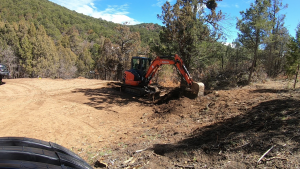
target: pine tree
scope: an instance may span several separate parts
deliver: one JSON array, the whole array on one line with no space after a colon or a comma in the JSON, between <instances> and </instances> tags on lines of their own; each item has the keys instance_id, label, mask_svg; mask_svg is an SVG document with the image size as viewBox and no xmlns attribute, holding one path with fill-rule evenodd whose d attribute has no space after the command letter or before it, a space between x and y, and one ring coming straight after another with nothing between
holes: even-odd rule
<instances>
[{"instance_id":1,"label":"pine tree","mask_svg":"<svg viewBox=\"0 0 300 169\"><path fill-rule=\"evenodd\" d=\"M270 6L270 4L268 0L256 0L254 4L252 3L250 8L245 11L240 12L241 16L242 14L242 19L238 19L237 26L240 32L238 35L239 41L247 48L253 51L253 55L252 64L250 68L250 71L248 79L248 84L250 83L252 75L257 64L258 55L259 47L263 42L264 38L266 37L268 33L271 29L271 22L269 22L268 17L268 13L267 11Z\"/></svg>"},{"instance_id":2,"label":"pine tree","mask_svg":"<svg viewBox=\"0 0 300 169\"><path fill-rule=\"evenodd\" d=\"M284 9L287 8L287 5L283 5L281 0L270 0L271 4L268 10L269 16L269 22L270 20L272 26L271 30L269 34L265 40L266 45L265 49L267 56L266 55L264 64L266 68L267 72L268 75L272 77L276 76L283 70L284 66L284 61L285 57L283 57L287 47L286 44L287 44L289 39L289 35L288 31L284 26L285 15L279 13Z\"/></svg>"},{"instance_id":3,"label":"pine tree","mask_svg":"<svg viewBox=\"0 0 300 169\"><path fill-rule=\"evenodd\" d=\"M140 40L140 34L137 32L131 32L129 27L125 25L120 25L114 28L117 33L116 37L116 43L120 49L120 54L121 54L118 59L119 59L120 63L122 61L124 63L121 63L123 65L124 69L128 69L130 64L130 61L132 56L137 54L137 53L140 48L141 41Z\"/></svg>"},{"instance_id":4,"label":"pine tree","mask_svg":"<svg viewBox=\"0 0 300 169\"><path fill-rule=\"evenodd\" d=\"M153 49L160 54L167 55L171 55L176 53L180 55L188 69L192 63L196 63L196 58L199 58L201 55L199 51L202 50L201 47L202 42L214 40L218 36L215 36L218 31L218 23L223 17L222 13L220 12L216 14L215 9L217 5L214 1L206 0L208 1L200 0L178 0L173 6L168 1L163 5L162 10L162 14L157 17L161 19L164 25L163 30L160 35L160 39L161 43L159 48ZM203 5L207 4L211 10L211 14L206 14ZM214 31L209 28L211 25Z\"/></svg>"},{"instance_id":5,"label":"pine tree","mask_svg":"<svg viewBox=\"0 0 300 169\"><path fill-rule=\"evenodd\" d=\"M296 88L296 84L298 80L297 78L298 78L300 67L300 22L297 27L296 33L296 37L290 39L290 43L288 45L289 49L290 49L287 56L287 64L286 69L288 74L291 75L295 75L294 88Z\"/></svg>"},{"instance_id":6,"label":"pine tree","mask_svg":"<svg viewBox=\"0 0 300 169\"><path fill-rule=\"evenodd\" d=\"M21 46L20 51L21 61L21 65L25 70L25 72L24 73L30 77L32 77L34 68L32 68L36 65L34 65L33 56L32 51L33 53L33 47L30 41L29 42L29 37L30 36L26 35L21 39L20 46Z\"/></svg>"},{"instance_id":7,"label":"pine tree","mask_svg":"<svg viewBox=\"0 0 300 169\"><path fill-rule=\"evenodd\" d=\"M60 43L57 47L57 50L59 58L59 64L57 72L58 72L58 78L69 79L69 78L73 78L76 76L77 70L76 64L78 59L76 55L69 49L71 48L64 48Z\"/></svg>"},{"instance_id":8,"label":"pine tree","mask_svg":"<svg viewBox=\"0 0 300 169\"><path fill-rule=\"evenodd\" d=\"M86 47L84 48L82 53L80 53L79 58L77 64L79 76L81 76L86 77L89 72L89 71L93 70L94 64L94 60L93 60L90 52L88 48Z\"/></svg>"},{"instance_id":9,"label":"pine tree","mask_svg":"<svg viewBox=\"0 0 300 169\"><path fill-rule=\"evenodd\" d=\"M33 47L34 48L33 53L33 57L37 60L36 71L37 75L44 77L50 77L54 78L58 76L57 74L57 70L59 65L59 59L54 42L48 35L47 37L44 27L40 25L37 31L36 42Z\"/></svg>"},{"instance_id":10,"label":"pine tree","mask_svg":"<svg viewBox=\"0 0 300 169\"><path fill-rule=\"evenodd\" d=\"M120 47L111 43L110 39L106 38L104 41L103 47L102 48L100 57L97 62L97 66L96 67L97 71L102 73L102 78L106 80L111 80L112 75L112 71L114 71L119 63L120 63L119 57L117 56L121 56Z\"/></svg>"}]
</instances>

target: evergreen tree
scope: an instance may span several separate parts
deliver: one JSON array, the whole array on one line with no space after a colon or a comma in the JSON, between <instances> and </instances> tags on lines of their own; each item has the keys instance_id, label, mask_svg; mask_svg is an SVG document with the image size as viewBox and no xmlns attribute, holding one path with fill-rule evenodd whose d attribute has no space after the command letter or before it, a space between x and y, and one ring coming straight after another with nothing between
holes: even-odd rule
<instances>
[{"instance_id":1,"label":"evergreen tree","mask_svg":"<svg viewBox=\"0 0 300 169\"><path fill-rule=\"evenodd\" d=\"M36 71L37 75L44 77L51 77L53 78L58 77L57 72L57 71L59 64L59 58L57 54L55 45L53 40L48 36L46 34L44 27L40 25L37 31L36 42L33 47L34 48L33 53L33 57L37 59Z\"/></svg>"},{"instance_id":2,"label":"evergreen tree","mask_svg":"<svg viewBox=\"0 0 300 169\"><path fill-rule=\"evenodd\" d=\"M82 77L88 76L86 75L90 72L88 71L94 70L93 68L94 64L94 60L93 60L90 52L88 48L86 47L84 48L82 53L80 53L77 65L79 76L84 76Z\"/></svg>"},{"instance_id":3,"label":"evergreen tree","mask_svg":"<svg viewBox=\"0 0 300 169\"><path fill-rule=\"evenodd\" d=\"M76 64L78 59L76 55L69 49L71 48L64 48L60 43L57 47L57 50L59 58L59 66L57 71L58 73L58 78L60 78L67 79L76 77L77 69Z\"/></svg>"},{"instance_id":4,"label":"evergreen tree","mask_svg":"<svg viewBox=\"0 0 300 169\"><path fill-rule=\"evenodd\" d=\"M270 6L270 4L268 0L256 0L255 3L252 3L250 8L245 11L240 12L241 16L242 14L242 19L238 19L237 26L240 32L238 35L239 41L247 48L253 51L253 58L248 79L248 83L250 83L252 75L257 64L258 55L259 47L263 42L264 38L266 37L268 33L271 29L271 23L268 19L268 13L267 11Z\"/></svg>"},{"instance_id":5,"label":"evergreen tree","mask_svg":"<svg viewBox=\"0 0 300 169\"><path fill-rule=\"evenodd\" d=\"M265 38L266 48L265 46L266 56L264 62L265 68L266 66L267 73L269 76L274 77L276 76L283 70L284 66L284 53L287 49L286 43L287 45L289 38L289 34L287 30L284 26L284 23L285 15L280 14L280 11L288 7L286 6L288 5L283 5L281 0L270 0L271 4L268 10L269 16L269 20L271 23L272 27L270 32L266 39Z\"/></svg>"},{"instance_id":6,"label":"evergreen tree","mask_svg":"<svg viewBox=\"0 0 300 169\"><path fill-rule=\"evenodd\" d=\"M112 80L113 77L112 72L116 70L118 68L120 61L118 56L121 56L121 51L119 46L111 43L110 39L106 38L104 41L103 47L102 48L100 57L97 63L97 71L102 74L102 78L106 80Z\"/></svg>"},{"instance_id":7,"label":"evergreen tree","mask_svg":"<svg viewBox=\"0 0 300 169\"><path fill-rule=\"evenodd\" d=\"M168 1L163 5L162 10L162 14L157 17L162 20L164 25L163 30L160 35L160 39L161 43L159 48L154 48L154 50L160 54L165 55L171 55L177 53L180 55L188 69L192 63L196 63L197 58L201 57L200 51L201 47L203 41L208 41L213 40L217 37L218 27L217 22L221 20L223 16L221 12L217 13L217 15L215 11L216 5L215 1L193 0L177 0L177 2L172 6ZM211 14L205 14L203 5L207 4L211 10ZM209 28L211 25L214 29L214 31Z\"/></svg>"},{"instance_id":8,"label":"evergreen tree","mask_svg":"<svg viewBox=\"0 0 300 169\"><path fill-rule=\"evenodd\" d=\"M118 58L122 65L124 69L128 69L130 64L130 61L132 56L137 54L137 53L140 48L141 41L140 40L140 34L137 32L131 32L129 27L125 25L120 25L115 28L115 29L118 34L116 36L116 43L120 49L120 56L117 56L120 58Z\"/></svg>"},{"instance_id":9,"label":"evergreen tree","mask_svg":"<svg viewBox=\"0 0 300 169\"><path fill-rule=\"evenodd\" d=\"M29 37L30 36L26 35L21 39L20 46L21 44L20 52L21 60L21 64L25 71L24 73L30 77L34 76L33 75L34 65L33 55L32 53L33 51L33 47L30 41L29 42Z\"/></svg>"},{"instance_id":10,"label":"evergreen tree","mask_svg":"<svg viewBox=\"0 0 300 169\"><path fill-rule=\"evenodd\" d=\"M300 67L300 22L297 27L296 33L296 37L290 39L290 43L288 45L289 49L290 49L287 56L287 67L286 65L287 73L290 75L295 75L294 88L296 87L296 84L298 80L298 76Z\"/></svg>"},{"instance_id":11,"label":"evergreen tree","mask_svg":"<svg viewBox=\"0 0 300 169\"><path fill-rule=\"evenodd\" d=\"M36 35L36 31L37 33L36 28L34 24L34 23L31 22L30 24L29 33L30 38L31 37L35 37Z\"/></svg>"}]
</instances>

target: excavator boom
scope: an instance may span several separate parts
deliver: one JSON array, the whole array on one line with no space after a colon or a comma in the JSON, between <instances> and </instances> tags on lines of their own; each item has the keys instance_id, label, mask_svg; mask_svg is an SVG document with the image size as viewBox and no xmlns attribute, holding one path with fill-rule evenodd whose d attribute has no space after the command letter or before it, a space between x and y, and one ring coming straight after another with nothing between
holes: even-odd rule
<instances>
[{"instance_id":1,"label":"excavator boom","mask_svg":"<svg viewBox=\"0 0 300 169\"><path fill-rule=\"evenodd\" d=\"M174 57L158 57L154 60L153 61L148 70L145 76L146 80L146 83L149 84L150 80L153 78L157 71L160 66L163 65L167 64L170 65L174 65L178 70L181 74L188 84L188 85L192 85L193 81L181 58L176 54ZM169 59L164 59L167 58Z\"/></svg>"}]
</instances>

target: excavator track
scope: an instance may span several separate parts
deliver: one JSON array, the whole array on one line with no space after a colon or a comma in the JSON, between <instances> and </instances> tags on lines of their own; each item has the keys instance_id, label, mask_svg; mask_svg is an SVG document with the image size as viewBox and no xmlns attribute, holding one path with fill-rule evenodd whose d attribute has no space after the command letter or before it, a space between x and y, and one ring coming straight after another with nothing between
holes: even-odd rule
<instances>
[{"instance_id":1,"label":"excavator track","mask_svg":"<svg viewBox=\"0 0 300 169\"><path fill-rule=\"evenodd\" d=\"M121 90L125 92L136 96L140 96L140 97L145 95L147 93L145 89L146 88L140 87L135 87L127 85L122 85Z\"/></svg>"},{"instance_id":2,"label":"excavator track","mask_svg":"<svg viewBox=\"0 0 300 169\"><path fill-rule=\"evenodd\" d=\"M160 91L159 90L157 87L153 86L142 87L138 87L126 85L122 85L121 88L121 90L127 93L137 96L141 97L144 96L149 96L147 97L151 96L158 95Z\"/></svg>"}]
</instances>

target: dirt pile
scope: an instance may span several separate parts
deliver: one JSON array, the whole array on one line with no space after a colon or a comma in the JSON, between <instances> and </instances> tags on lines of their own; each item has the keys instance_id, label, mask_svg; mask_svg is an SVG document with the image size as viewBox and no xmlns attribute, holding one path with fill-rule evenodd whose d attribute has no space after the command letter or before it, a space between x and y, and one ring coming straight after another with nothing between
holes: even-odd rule
<instances>
[{"instance_id":1,"label":"dirt pile","mask_svg":"<svg viewBox=\"0 0 300 169\"><path fill-rule=\"evenodd\" d=\"M123 159L113 153L108 157L111 161L113 156L117 162L110 163L111 168L125 167L166 168L200 168L204 167L215 168L247 168L256 167L261 168L268 167L291 168L299 167L299 145L300 137L299 132L300 110L300 91L277 89L258 89L255 87L250 87L216 91L211 92L199 100L192 100L180 95L177 90L171 92L172 97L165 98L153 105L153 113L140 118L147 119L142 125L145 130L140 131L136 140L131 143L127 143L125 149L116 148L117 154L123 154ZM266 151L272 148L261 160L259 160Z\"/></svg>"}]
</instances>

